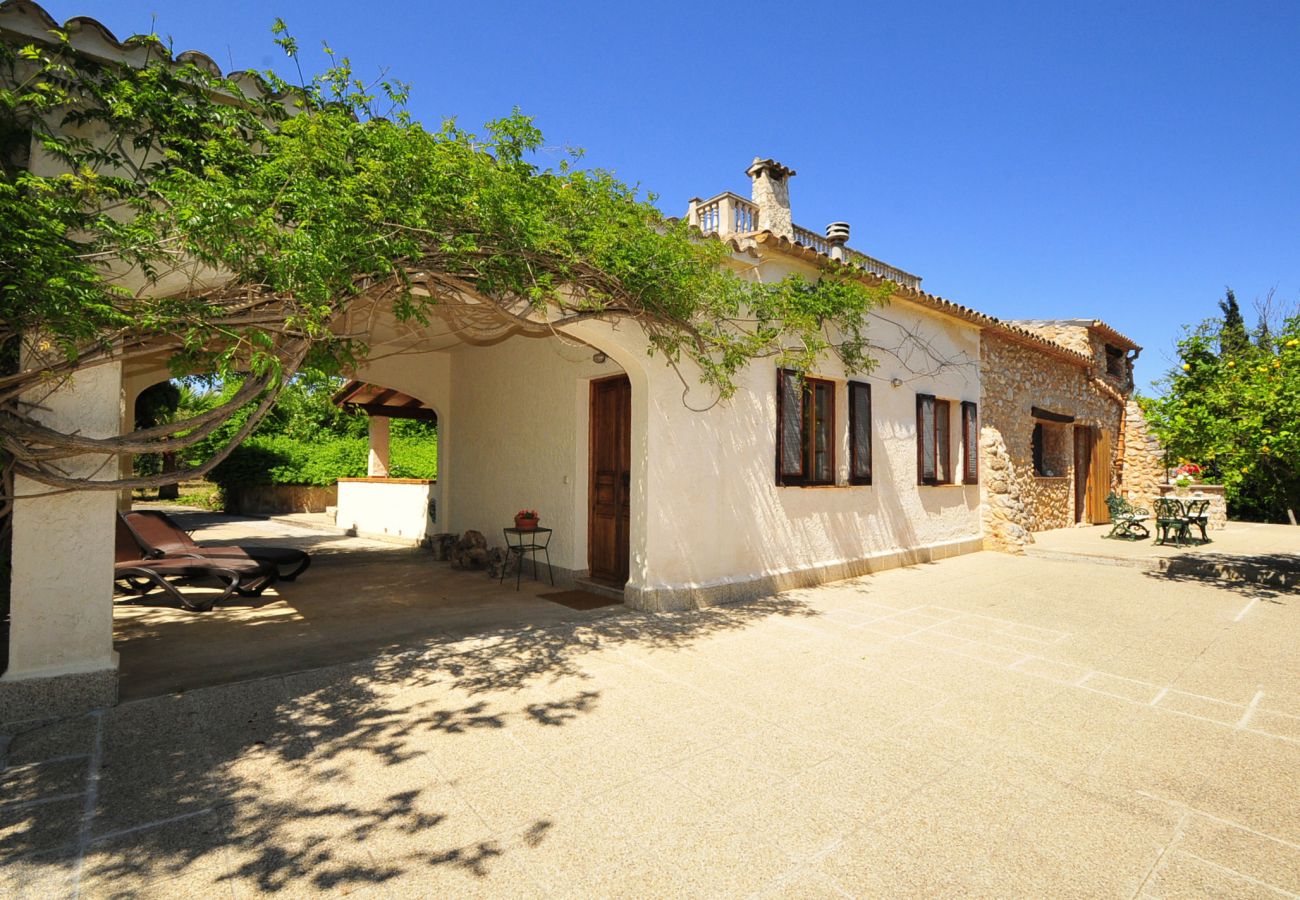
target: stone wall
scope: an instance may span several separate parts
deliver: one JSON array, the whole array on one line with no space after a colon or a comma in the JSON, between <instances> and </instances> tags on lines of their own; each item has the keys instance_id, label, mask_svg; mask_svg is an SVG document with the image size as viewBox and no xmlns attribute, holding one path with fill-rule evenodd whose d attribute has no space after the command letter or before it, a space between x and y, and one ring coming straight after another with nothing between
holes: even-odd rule
<instances>
[{"instance_id":1,"label":"stone wall","mask_svg":"<svg viewBox=\"0 0 1300 900\"><path fill-rule=\"evenodd\" d=\"M1131 363L1126 362L1120 375L1112 375L1107 369L1106 340L1087 325L1048 321L1019 321L1018 325L1067 348L1091 357L1094 364L1094 374L1126 396L1130 394L1133 388Z\"/></svg>"},{"instance_id":2,"label":"stone wall","mask_svg":"<svg viewBox=\"0 0 1300 900\"><path fill-rule=\"evenodd\" d=\"M1151 510L1155 498L1161 495L1161 487L1165 482L1164 449L1150 429L1138 404L1130 400L1126 406L1122 461L1123 469L1123 494L1130 502Z\"/></svg>"},{"instance_id":3,"label":"stone wall","mask_svg":"<svg viewBox=\"0 0 1300 900\"><path fill-rule=\"evenodd\" d=\"M1075 417L1075 424L1105 428L1112 448L1119 448L1123 400L1108 379L1103 383L1096 365L1092 371L985 330L981 339L981 466L986 475L981 486L987 547L1019 553L1037 531L1074 524L1072 425L1048 426L1048 450L1064 439L1064 470L1052 473L1057 477L1039 477L1034 474L1032 444L1035 421L1030 410L1035 406ZM1080 329L1085 340L1089 337L1086 329Z\"/></svg>"}]
</instances>

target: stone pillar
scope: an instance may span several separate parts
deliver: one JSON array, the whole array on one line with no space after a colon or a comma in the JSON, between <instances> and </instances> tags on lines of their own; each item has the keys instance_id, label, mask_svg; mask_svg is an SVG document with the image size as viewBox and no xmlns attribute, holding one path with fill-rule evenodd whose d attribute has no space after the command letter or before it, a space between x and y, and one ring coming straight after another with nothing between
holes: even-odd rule
<instances>
[{"instance_id":1,"label":"stone pillar","mask_svg":"<svg viewBox=\"0 0 1300 900\"><path fill-rule=\"evenodd\" d=\"M114 556L114 528L119 494L115 491L76 491L51 495L49 486L18 476L13 517L9 666L0 683L0 722L70 714L115 703L117 656L112 647L113 623L112 579ZM121 365L113 362L75 373L66 385L50 393L33 392L31 399L42 406L37 415L45 424L62 429L75 428L90 438L118 435L122 420ZM87 455L62 462L69 474L112 479L119 473L116 459Z\"/></svg>"},{"instance_id":2,"label":"stone pillar","mask_svg":"<svg viewBox=\"0 0 1300 900\"><path fill-rule=\"evenodd\" d=\"M383 416L369 416L369 449L367 473L368 477L389 477L390 418Z\"/></svg>"},{"instance_id":3,"label":"stone pillar","mask_svg":"<svg viewBox=\"0 0 1300 900\"><path fill-rule=\"evenodd\" d=\"M771 159L764 160L756 157L746 173L752 179L751 196L759 211L757 228L761 231L768 231L792 241L794 234L789 192L789 179L795 175L795 171Z\"/></svg>"}]
</instances>

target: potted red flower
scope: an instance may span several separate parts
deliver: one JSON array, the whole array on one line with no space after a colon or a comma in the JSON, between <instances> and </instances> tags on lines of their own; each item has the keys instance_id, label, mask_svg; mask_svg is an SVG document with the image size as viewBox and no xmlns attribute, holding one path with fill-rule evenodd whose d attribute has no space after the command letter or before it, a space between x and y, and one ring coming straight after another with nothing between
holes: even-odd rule
<instances>
[{"instance_id":1,"label":"potted red flower","mask_svg":"<svg viewBox=\"0 0 1300 900\"><path fill-rule=\"evenodd\" d=\"M528 509L521 509L515 516L515 527L521 529L531 530L538 528L539 519L539 515L536 510Z\"/></svg>"}]
</instances>

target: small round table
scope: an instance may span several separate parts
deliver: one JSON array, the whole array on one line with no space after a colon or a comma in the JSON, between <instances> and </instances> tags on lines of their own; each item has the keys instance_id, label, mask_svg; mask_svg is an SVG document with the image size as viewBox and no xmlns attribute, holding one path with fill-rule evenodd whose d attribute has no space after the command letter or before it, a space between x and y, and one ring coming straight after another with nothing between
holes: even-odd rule
<instances>
[{"instance_id":1,"label":"small round table","mask_svg":"<svg viewBox=\"0 0 1300 900\"><path fill-rule=\"evenodd\" d=\"M555 586L553 569L550 564L548 547L553 529L539 527L528 529L513 527L508 527L503 529L507 546L507 564L502 567L500 583L503 583L508 566L508 561L511 556L518 556L518 563L516 585L517 591L520 587L522 572L522 564L525 554L531 554L535 579L540 581L537 565L536 554L539 550L544 554L552 586Z\"/></svg>"}]
</instances>

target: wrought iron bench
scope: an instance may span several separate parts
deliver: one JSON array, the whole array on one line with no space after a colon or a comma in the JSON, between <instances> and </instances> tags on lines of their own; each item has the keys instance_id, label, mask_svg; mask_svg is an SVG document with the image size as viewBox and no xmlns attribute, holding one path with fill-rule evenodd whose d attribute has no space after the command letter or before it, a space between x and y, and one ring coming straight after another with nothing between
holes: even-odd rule
<instances>
[{"instance_id":1,"label":"wrought iron bench","mask_svg":"<svg viewBox=\"0 0 1300 900\"><path fill-rule=\"evenodd\" d=\"M1107 496L1106 502L1113 525L1105 537L1140 540L1149 537L1150 533L1145 523L1151 518L1149 510L1134 505L1119 495L1113 493Z\"/></svg>"}]
</instances>

